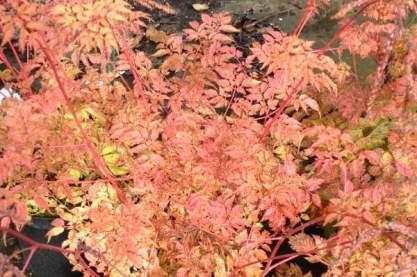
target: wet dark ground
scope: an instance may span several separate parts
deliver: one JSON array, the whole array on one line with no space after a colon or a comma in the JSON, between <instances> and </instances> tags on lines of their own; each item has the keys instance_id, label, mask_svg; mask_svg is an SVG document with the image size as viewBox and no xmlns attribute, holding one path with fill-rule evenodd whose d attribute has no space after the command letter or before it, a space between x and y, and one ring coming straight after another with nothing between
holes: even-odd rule
<instances>
[{"instance_id":1,"label":"wet dark ground","mask_svg":"<svg viewBox=\"0 0 417 277\"><path fill-rule=\"evenodd\" d=\"M232 15L234 25L242 31L237 38L238 48L248 48L253 40L260 36L268 28L273 28L284 32L291 33L294 29L302 15L306 4L306 0L199 0L160 0L159 2L168 4L178 12L174 15L168 15L158 11L147 11L153 16L153 24L160 30L168 32L177 32L188 27L188 22L201 19L201 13L209 13L226 12ZM319 8L319 12L316 16L309 20L300 35L302 38L315 41L314 47L318 49L328 41L339 28L336 20L332 18L344 0L336 0L328 7ZM375 63L370 59L357 59L359 78L364 81L367 75L373 71L376 67ZM191 5L196 3L209 5L209 9L205 11L195 11ZM351 66L351 57L345 52L341 58ZM333 56L338 60L340 57Z\"/></svg>"},{"instance_id":2,"label":"wet dark ground","mask_svg":"<svg viewBox=\"0 0 417 277\"><path fill-rule=\"evenodd\" d=\"M234 16L236 20L241 16L251 10L254 13L251 15L253 20L263 20L267 17L266 22L273 25L280 26L283 30L288 31L295 23L303 8L305 0L263 0L259 1L253 0L208 0L204 1L186 0L167 0L162 2L167 3L177 11L176 15L167 16L161 12L155 11L151 12L155 22L163 28L161 29L172 31L177 30L177 31L187 27L189 21L199 19L202 12L206 13L227 12ZM193 9L192 4L196 3L203 4L208 4L209 10L200 12Z\"/></svg>"},{"instance_id":3,"label":"wet dark ground","mask_svg":"<svg viewBox=\"0 0 417 277\"><path fill-rule=\"evenodd\" d=\"M265 25L269 25L286 32L291 32L297 23L304 10L306 0L207 0L203 1L189 0L166 0L160 2L168 4L177 11L177 15L167 15L158 11L151 11L154 19L154 23L159 25L163 30L172 31L177 31L187 27L189 21L199 19L202 13L228 12L234 17L235 21L239 21L239 19L247 13L252 21L260 21ZM335 21L330 19L332 13L338 5L336 0L336 4L325 12L322 12L318 18L313 20L307 25L303 36L311 38L327 38L330 34L334 32L337 25ZM207 4L210 8L206 11L200 12L193 9L192 3Z\"/></svg>"}]
</instances>

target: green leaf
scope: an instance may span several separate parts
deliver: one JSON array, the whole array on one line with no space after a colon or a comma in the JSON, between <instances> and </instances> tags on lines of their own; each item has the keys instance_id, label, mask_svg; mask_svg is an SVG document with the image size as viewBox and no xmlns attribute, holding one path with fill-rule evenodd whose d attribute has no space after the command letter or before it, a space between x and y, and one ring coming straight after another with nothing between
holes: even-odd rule
<instances>
[{"instance_id":1,"label":"green leaf","mask_svg":"<svg viewBox=\"0 0 417 277\"><path fill-rule=\"evenodd\" d=\"M5 69L5 70L0 71L0 78L1 78L6 81L12 81L14 78L9 69Z\"/></svg>"},{"instance_id":2,"label":"green leaf","mask_svg":"<svg viewBox=\"0 0 417 277\"><path fill-rule=\"evenodd\" d=\"M109 73L113 72L114 70L114 68L112 64L106 64L106 72Z\"/></svg>"},{"instance_id":3,"label":"green leaf","mask_svg":"<svg viewBox=\"0 0 417 277\"><path fill-rule=\"evenodd\" d=\"M278 147L274 149L274 153L278 156L279 159L284 160L287 154L287 150L286 150L285 146L281 145L279 146Z\"/></svg>"},{"instance_id":4,"label":"green leaf","mask_svg":"<svg viewBox=\"0 0 417 277\"><path fill-rule=\"evenodd\" d=\"M81 179L82 175L82 174L79 170L71 168L68 171L68 173L73 179L78 181L79 180Z\"/></svg>"},{"instance_id":5,"label":"green leaf","mask_svg":"<svg viewBox=\"0 0 417 277\"><path fill-rule=\"evenodd\" d=\"M117 164L120 158L122 157L123 153L123 149L119 148L118 147L114 145L108 144L102 150L102 156L113 175L118 176L120 176L128 174L129 170L128 166L123 165L119 165Z\"/></svg>"},{"instance_id":6,"label":"green leaf","mask_svg":"<svg viewBox=\"0 0 417 277\"><path fill-rule=\"evenodd\" d=\"M104 159L107 164L115 164L120 158L123 152L120 149L113 145L108 145L104 147L102 151L102 155Z\"/></svg>"},{"instance_id":7,"label":"green leaf","mask_svg":"<svg viewBox=\"0 0 417 277\"><path fill-rule=\"evenodd\" d=\"M111 57L111 61L113 61L113 62L117 60L117 56L118 56L117 50L113 47L112 46L111 54L110 59Z\"/></svg>"},{"instance_id":8,"label":"green leaf","mask_svg":"<svg viewBox=\"0 0 417 277\"><path fill-rule=\"evenodd\" d=\"M351 136L356 145L362 150L372 150L381 147L385 146L387 142L387 135L391 129L391 124L389 120L385 119L379 119L375 124L371 124L368 122L362 121L359 127L351 131Z\"/></svg>"},{"instance_id":9,"label":"green leaf","mask_svg":"<svg viewBox=\"0 0 417 277\"><path fill-rule=\"evenodd\" d=\"M117 162L120 158L121 157L120 153L116 152L112 153L111 153L103 156L104 159L107 164L113 164L117 163Z\"/></svg>"},{"instance_id":10,"label":"green leaf","mask_svg":"<svg viewBox=\"0 0 417 277\"><path fill-rule=\"evenodd\" d=\"M108 164L108 166L113 175L117 176L121 176L125 175L129 173L129 171L128 167L124 166L119 166L112 164Z\"/></svg>"},{"instance_id":11,"label":"green leaf","mask_svg":"<svg viewBox=\"0 0 417 277\"><path fill-rule=\"evenodd\" d=\"M102 151L102 155L104 156L110 154L111 154L117 151L117 147L113 145L112 145L109 144L105 146Z\"/></svg>"},{"instance_id":12,"label":"green leaf","mask_svg":"<svg viewBox=\"0 0 417 277\"><path fill-rule=\"evenodd\" d=\"M85 106L80 109L79 113L81 117L84 121L92 120L96 123L99 124L104 124L105 122L105 117L99 112L95 111L92 107L89 106Z\"/></svg>"}]
</instances>

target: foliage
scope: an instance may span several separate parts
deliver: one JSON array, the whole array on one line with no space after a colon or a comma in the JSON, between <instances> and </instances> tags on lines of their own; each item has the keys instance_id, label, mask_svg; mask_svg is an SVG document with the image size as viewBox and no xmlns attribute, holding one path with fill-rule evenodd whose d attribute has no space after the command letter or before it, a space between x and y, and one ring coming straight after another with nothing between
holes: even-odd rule
<instances>
[{"instance_id":1,"label":"foliage","mask_svg":"<svg viewBox=\"0 0 417 277\"><path fill-rule=\"evenodd\" d=\"M1 276L10 277L18 277L25 276L20 270L11 263L8 257L1 254L0 255L0 272Z\"/></svg>"},{"instance_id":2,"label":"foliage","mask_svg":"<svg viewBox=\"0 0 417 277\"><path fill-rule=\"evenodd\" d=\"M417 274L417 175L417 133L415 129L417 98L417 27L403 24L406 17L417 12L416 2L400 0L373 1L359 0L346 3L335 16L340 19L341 28L323 48L315 49L313 41L306 41L300 36L307 21L330 2L325 0L320 7L309 1L304 15L292 35L271 29L252 44L248 53L240 51L233 36L241 31L234 26L229 14L202 15L201 22L193 21L182 33L168 34L147 25L149 15L132 7L132 1L119 0L33 1L4 0L0 5L2 81L5 88L19 92L22 99L6 98L0 106L0 228L3 233L26 239L32 250L45 249L65 254L74 267L89 276L261 276L273 272L278 276L301 276L305 273L292 260L298 257L328 266L327 276L413 276ZM69 231L68 238L60 248L30 241L18 232L36 213L55 217L48 238ZM377 70L361 84L354 64L350 67L326 54L338 39L337 52L374 59ZM137 2L142 6L172 13L172 8L150 0ZM155 51L149 54L138 50L137 45L146 39L155 43ZM295 253L277 254L286 240ZM307 227L314 226L327 230L321 235L308 233Z\"/></svg>"}]
</instances>

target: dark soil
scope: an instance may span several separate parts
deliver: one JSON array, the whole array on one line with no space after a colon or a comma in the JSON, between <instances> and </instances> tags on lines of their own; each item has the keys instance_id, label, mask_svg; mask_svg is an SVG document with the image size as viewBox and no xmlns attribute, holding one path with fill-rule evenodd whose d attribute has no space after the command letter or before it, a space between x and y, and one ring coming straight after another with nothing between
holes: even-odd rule
<instances>
[{"instance_id":1,"label":"dark soil","mask_svg":"<svg viewBox=\"0 0 417 277\"><path fill-rule=\"evenodd\" d=\"M177 13L174 15L168 15L163 12L156 10L151 11L137 5L133 5L147 12L152 15L153 23L159 27L163 30L169 32L179 31L187 27L189 22L193 20L198 20L201 16L200 12L193 9L192 4L197 3L204 3L209 5L210 9L206 12L210 13L220 8L223 2L222 0L208 0L204 1L186 0L164 0L158 2L164 3L169 5L176 10Z\"/></svg>"},{"instance_id":2,"label":"dark soil","mask_svg":"<svg viewBox=\"0 0 417 277\"><path fill-rule=\"evenodd\" d=\"M236 19L251 10L251 19L266 22L288 32L293 28L303 11L305 0L264 0L260 1L252 0L171 0L160 1L160 2L167 3L177 11L177 15L167 15L159 11L148 11L153 16L154 22L164 30L171 31L178 31L188 26L188 22L192 20L197 20L201 17L201 13L229 12ZM196 3L203 4L208 4L209 8L207 11L200 12L193 9L192 4Z\"/></svg>"}]
</instances>

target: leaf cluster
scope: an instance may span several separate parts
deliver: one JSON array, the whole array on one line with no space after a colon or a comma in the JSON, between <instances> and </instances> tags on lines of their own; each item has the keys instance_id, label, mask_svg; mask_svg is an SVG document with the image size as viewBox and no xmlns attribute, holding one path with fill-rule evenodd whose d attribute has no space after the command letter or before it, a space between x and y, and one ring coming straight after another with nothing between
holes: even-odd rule
<instances>
[{"instance_id":1,"label":"leaf cluster","mask_svg":"<svg viewBox=\"0 0 417 277\"><path fill-rule=\"evenodd\" d=\"M0 5L1 48L0 53L2 87L21 97L4 99L0 105L0 229L5 232L14 228L20 230L35 214L54 216L48 239L68 231L62 250L74 267L89 276L96 274L112 276L261 276L272 272L277 276L303 276L304 272L292 260L301 256L311 263L323 263L328 276L414 276L417 269L417 155L416 108L417 102L417 27L399 24L417 9L413 1L398 0L376 1L352 1L344 5L338 14L342 29L320 50L300 36L304 25L318 11L314 1L309 1L302 19L292 35L270 28L244 54L234 40L240 30L233 26L231 16L225 13L205 14L180 33L168 34L147 25L150 15L133 8L131 1L120 0L32 1L5 0ZM337 52L373 59L378 68L362 84L354 62L351 66L326 54L337 38ZM170 7L151 0L137 2L143 6L173 13ZM152 54L138 50L138 42L148 39L156 45ZM279 254L280 247L287 240L294 253ZM313 225L324 232L310 235L307 227Z\"/></svg>"}]
</instances>

